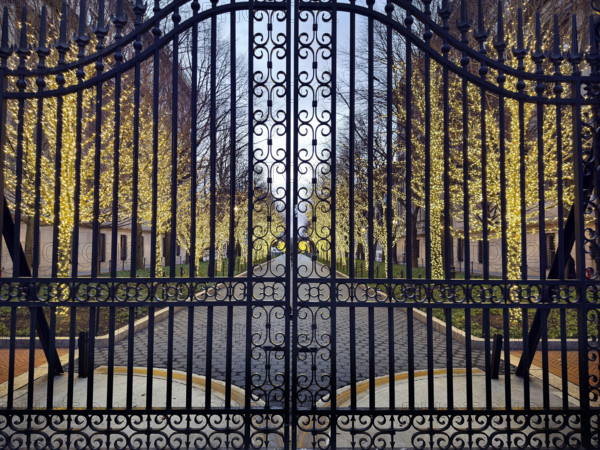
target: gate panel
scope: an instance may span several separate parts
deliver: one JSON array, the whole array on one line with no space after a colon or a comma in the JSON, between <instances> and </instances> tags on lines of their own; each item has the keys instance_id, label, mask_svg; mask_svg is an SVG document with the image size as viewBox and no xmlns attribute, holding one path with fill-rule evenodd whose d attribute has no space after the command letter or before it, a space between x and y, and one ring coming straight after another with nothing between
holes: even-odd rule
<instances>
[{"instance_id":1,"label":"gate panel","mask_svg":"<svg viewBox=\"0 0 600 450\"><path fill-rule=\"evenodd\" d=\"M167 4L100 0L92 5L64 1L60 14L37 0L21 11L4 8L0 41L0 110L3 207L0 291L0 387L0 447L401 448L599 447L598 266L598 24L579 29L577 19L522 11L507 1L498 5L439 2L226 2L173 1Z\"/></svg>"}]
</instances>

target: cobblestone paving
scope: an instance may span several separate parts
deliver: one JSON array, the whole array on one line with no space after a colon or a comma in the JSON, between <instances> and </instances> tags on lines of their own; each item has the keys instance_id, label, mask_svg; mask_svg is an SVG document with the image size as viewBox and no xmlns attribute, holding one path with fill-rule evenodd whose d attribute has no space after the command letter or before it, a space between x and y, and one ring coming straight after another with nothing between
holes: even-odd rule
<instances>
[{"instance_id":1,"label":"cobblestone paving","mask_svg":"<svg viewBox=\"0 0 600 450\"><path fill-rule=\"evenodd\" d=\"M231 371L229 375L233 384L245 389L249 387L253 393L274 407L281 404L286 386L284 373L286 364L284 349L292 335L292 322L288 320L288 331L283 306L264 306L257 303L248 319L246 307L213 302L194 307L192 338L192 371L196 374L207 375L207 356L210 356L211 377L228 382L227 359L231 352ZM387 307L355 307L354 344L355 353L351 352L351 324L349 308L341 305L335 309L335 349L332 345L333 336L331 332L332 317L330 308L307 302L297 309L297 369L298 397L301 403L319 400L330 392L332 367L335 361L336 390L350 383L352 365L355 369L355 382L368 379L372 370L375 377L390 374L389 316ZM408 316L403 308L393 308L391 322L393 326L393 371L397 373L409 370L408 333ZM173 370L187 370L189 307L174 314L173 353ZM154 333L153 364L155 368L166 368L168 361L168 320L163 320L155 324ZM414 318L413 327L414 370L427 369L427 325ZM148 329L136 333L134 341L133 366L146 366L148 355ZM447 360L446 336L438 331L432 331L434 368L446 368ZM467 367L465 345L453 340L451 360L454 368ZM127 366L128 346L126 339L115 345L114 365ZM94 362L97 366L107 364L108 348L96 349ZM271 289L267 284L265 299L284 299L281 286ZM484 352L472 350L472 366L484 369ZM212 348L207 349L208 319L212 313ZM227 347L228 315L231 314L231 347ZM370 333L369 310L372 310L374 330ZM249 361L251 369L251 379L246 379L246 366ZM251 343L247 353L248 334ZM292 369L292 361L288 361L290 373Z\"/></svg>"}]
</instances>

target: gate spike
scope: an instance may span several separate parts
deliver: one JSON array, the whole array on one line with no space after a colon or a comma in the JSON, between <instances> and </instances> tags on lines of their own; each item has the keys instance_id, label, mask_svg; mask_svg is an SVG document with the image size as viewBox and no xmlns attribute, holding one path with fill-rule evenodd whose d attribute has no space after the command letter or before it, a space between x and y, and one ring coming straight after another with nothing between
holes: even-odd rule
<instances>
[{"instance_id":1,"label":"gate spike","mask_svg":"<svg viewBox=\"0 0 600 450\"><path fill-rule=\"evenodd\" d=\"M79 22L79 28L78 32L79 36L81 36L85 33L86 25L86 21L85 16L87 11L86 10L86 1L84 0L80 0Z\"/></svg>"},{"instance_id":2,"label":"gate spike","mask_svg":"<svg viewBox=\"0 0 600 450\"><path fill-rule=\"evenodd\" d=\"M560 76L561 72L560 68L561 64L564 59L563 55L561 52L561 45L559 32L558 17L555 13L553 19L553 30L554 34L553 49L549 56L550 61L554 64L554 73L556 76ZM553 89L554 94L558 96L564 91L560 82L556 82Z\"/></svg>"},{"instance_id":3,"label":"gate spike","mask_svg":"<svg viewBox=\"0 0 600 450\"><path fill-rule=\"evenodd\" d=\"M517 21L517 46L512 48L512 52L514 56L517 60L517 68L520 72L524 70L524 59L527 53L527 49L524 47L523 24L523 17L522 8L518 8ZM517 83L517 88L520 89L525 87L524 83L521 78Z\"/></svg>"},{"instance_id":4,"label":"gate spike","mask_svg":"<svg viewBox=\"0 0 600 450\"><path fill-rule=\"evenodd\" d=\"M38 46L36 50L39 59L38 68L41 69L45 68L45 58L50 54L49 48L46 47L47 27L47 9L45 5L42 7L40 24L39 39Z\"/></svg>"},{"instance_id":5,"label":"gate spike","mask_svg":"<svg viewBox=\"0 0 600 450\"><path fill-rule=\"evenodd\" d=\"M97 42L96 49L100 50L104 48L104 41L103 43L105 37L108 33L108 26L106 26L104 21L105 7L105 0L99 0L98 13L97 24L93 31L97 38Z\"/></svg>"},{"instance_id":6,"label":"gate spike","mask_svg":"<svg viewBox=\"0 0 600 450\"><path fill-rule=\"evenodd\" d=\"M554 36L553 45L553 49L549 56L549 58L555 66L555 73L560 75L560 65L564 58L561 52L561 42L560 38L558 20L558 16L554 13L553 22L553 28Z\"/></svg>"},{"instance_id":7,"label":"gate spike","mask_svg":"<svg viewBox=\"0 0 600 450\"><path fill-rule=\"evenodd\" d=\"M157 40L160 37L162 33L160 28L160 24L159 20L155 20L154 26L152 29L152 33ZM160 0L154 0L154 4L153 11L155 18L161 9L160 8Z\"/></svg>"},{"instance_id":8,"label":"gate spike","mask_svg":"<svg viewBox=\"0 0 600 450\"><path fill-rule=\"evenodd\" d=\"M499 62L504 62L504 52L507 45L504 38L504 26L503 11L502 0L498 0L498 10L497 29L497 33L496 40L494 43L494 47L497 53L497 58Z\"/></svg>"},{"instance_id":9,"label":"gate spike","mask_svg":"<svg viewBox=\"0 0 600 450\"><path fill-rule=\"evenodd\" d=\"M442 0L442 5L440 9L439 8L438 13L442 18L442 26L444 30L448 31L449 29L449 18L453 10L453 8L449 5L449 1L447 0Z\"/></svg>"},{"instance_id":10,"label":"gate spike","mask_svg":"<svg viewBox=\"0 0 600 450\"><path fill-rule=\"evenodd\" d=\"M487 40L489 34L485 27L482 0L478 0L478 28L474 35L475 39L479 42L480 46L479 51L484 54L487 53L485 45L485 41Z\"/></svg>"},{"instance_id":11,"label":"gate spike","mask_svg":"<svg viewBox=\"0 0 600 450\"><path fill-rule=\"evenodd\" d=\"M148 5L142 1L144 0L136 0L133 9L135 16L135 28L139 27L142 23L143 16L146 10L147 6Z\"/></svg>"},{"instance_id":12,"label":"gate spike","mask_svg":"<svg viewBox=\"0 0 600 450\"><path fill-rule=\"evenodd\" d=\"M62 6L62 10L59 28L59 39L55 46L59 54L59 64L65 64L65 55L69 48L67 37L67 5L66 0L63 0Z\"/></svg>"},{"instance_id":13,"label":"gate spike","mask_svg":"<svg viewBox=\"0 0 600 450\"><path fill-rule=\"evenodd\" d=\"M457 28L461 34L461 41L463 44L468 45L468 41L467 34L473 22L469 20L468 15L468 8L466 0L461 0L461 13L459 21L457 21Z\"/></svg>"},{"instance_id":14,"label":"gate spike","mask_svg":"<svg viewBox=\"0 0 600 450\"><path fill-rule=\"evenodd\" d=\"M576 14L572 14L571 45L570 51L568 54L568 59L572 66L573 71L573 75L579 75L580 72L578 66L582 60L582 56L579 51L578 44L577 19Z\"/></svg>"},{"instance_id":15,"label":"gate spike","mask_svg":"<svg viewBox=\"0 0 600 450\"><path fill-rule=\"evenodd\" d=\"M22 18L21 25L19 46L16 52L19 56L20 61L19 65L19 69L26 69L26 60L30 52L27 40L27 8L24 6L22 9Z\"/></svg>"},{"instance_id":16,"label":"gate spike","mask_svg":"<svg viewBox=\"0 0 600 450\"><path fill-rule=\"evenodd\" d=\"M542 42L541 24L540 13L536 11L535 22L535 36L536 40L535 51L531 54L532 60L536 63L536 68L535 73L541 75L544 73L542 62L546 57L546 53L543 51ZM535 89L536 93L540 95L545 91L545 87L541 79L538 79Z\"/></svg>"},{"instance_id":17,"label":"gate spike","mask_svg":"<svg viewBox=\"0 0 600 450\"><path fill-rule=\"evenodd\" d=\"M116 9L116 15L111 19L115 26L116 31L115 36L115 41L121 40L122 36L122 31L125 26L127 22L127 17L124 13L123 8L123 0L117 0Z\"/></svg>"},{"instance_id":18,"label":"gate spike","mask_svg":"<svg viewBox=\"0 0 600 450\"><path fill-rule=\"evenodd\" d=\"M598 62L600 58L600 55L598 55L598 50L595 33L595 20L593 15L590 15L589 20L590 44L590 49L585 59L589 62L591 69L591 75L598 75Z\"/></svg>"},{"instance_id":19,"label":"gate spike","mask_svg":"<svg viewBox=\"0 0 600 450\"><path fill-rule=\"evenodd\" d=\"M0 57L2 60L2 67L6 67L7 62L8 58L12 53L12 47L9 45L8 40L9 33L8 30L8 21L9 23L8 14L8 8L6 5L3 10L2 36L0 43Z\"/></svg>"},{"instance_id":20,"label":"gate spike","mask_svg":"<svg viewBox=\"0 0 600 450\"><path fill-rule=\"evenodd\" d=\"M77 58L81 60L85 57L85 48L89 42L90 38L89 34L86 33L87 23L86 24L87 9L85 0L80 0L79 25L78 35L74 37L77 44L79 50L78 51ZM79 66L76 71L76 75L80 81L85 77L85 72L83 67Z\"/></svg>"}]
</instances>

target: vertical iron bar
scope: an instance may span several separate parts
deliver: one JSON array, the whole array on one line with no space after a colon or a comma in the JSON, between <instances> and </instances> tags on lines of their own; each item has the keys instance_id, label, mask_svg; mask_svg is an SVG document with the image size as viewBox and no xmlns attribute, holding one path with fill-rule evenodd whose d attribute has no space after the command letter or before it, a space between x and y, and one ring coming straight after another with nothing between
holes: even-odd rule
<instances>
[{"instance_id":1,"label":"vertical iron bar","mask_svg":"<svg viewBox=\"0 0 600 450\"><path fill-rule=\"evenodd\" d=\"M428 307L426 311L427 317L426 315L427 334L426 338L427 344L427 364L428 378L427 382L428 396L428 408L431 409L435 408L434 374L433 335L433 312L431 307Z\"/></svg>"},{"instance_id":2,"label":"vertical iron bar","mask_svg":"<svg viewBox=\"0 0 600 450\"><path fill-rule=\"evenodd\" d=\"M8 368L8 384L7 401L6 406L7 410L11 410L13 408L14 388L15 357L16 331L16 321L17 309L15 306L11 306L10 333L9 353Z\"/></svg>"},{"instance_id":3,"label":"vertical iron bar","mask_svg":"<svg viewBox=\"0 0 600 450\"><path fill-rule=\"evenodd\" d=\"M331 366L330 397L332 413L330 424L330 430L331 444L333 448L337 447L337 418L335 414L337 410L337 327L337 269L336 265L337 259L337 235L336 224L337 206L336 202L337 194L337 105L337 26L338 19L336 2L332 2L331 33L332 60L331 65L331 112L330 126L331 138L331 184L330 195L332 260L331 269L330 297L332 302L330 307L331 357Z\"/></svg>"},{"instance_id":4,"label":"vertical iron bar","mask_svg":"<svg viewBox=\"0 0 600 450\"><path fill-rule=\"evenodd\" d=\"M95 112L94 118L95 124L94 147L94 168L93 191L93 208L92 231L92 251L91 274L92 278L97 278L101 268L99 268L99 236L100 194L101 155L102 141L102 133L103 83L100 81L96 83ZM99 52L104 48L104 38L108 32L108 28L104 23L104 0L100 0L99 3L97 25L94 31L97 38L96 50ZM96 75L100 76L104 69L104 63L101 57L96 62ZM90 335L95 334L93 329L90 327ZM87 406L91 407L91 403Z\"/></svg>"},{"instance_id":5,"label":"vertical iron bar","mask_svg":"<svg viewBox=\"0 0 600 450\"><path fill-rule=\"evenodd\" d=\"M368 276L370 280L374 278L375 253L374 230L374 188L373 184L374 178L374 89L373 81L374 77L374 20L372 14L368 15L368 71L367 75L368 91L368 119L367 142L367 184L368 200L367 223L367 234ZM367 0L369 12L373 13L374 0ZM371 334L372 332L373 328L369 328ZM371 378L371 385L373 382L373 378Z\"/></svg>"},{"instance_id":6,"label":"vertical iron bar","mask_svg":"<svg viewBox=\"0 0 600 450\"><path fill-rule=\"evenodd\" d=\"M412 52L411 43L408 37L405 40L406 52L405 56L406 60L406 100L405 104L406 112L405 150L406 172L405 188L406 208L406 239L405 243L406 253L406 279L411 280L413 276L412 257L413 254L412 243L413 236L412 221L417 219L412 216L417 211L413 211L412 200L412 166L413 162L412 153L412 110L413 106L412 101ZM413 20L408 9L406 13L405 23L409 31ZM392 38L388 35L388 42Z\"/></svg>"},{"instance_id":7,"label":"vertical iron bar","mask_svg":"<svg viewBox=\"0 0 600 450\"><path fill-rule=\"evenodd\" d=\"M135 322L135 315L136 307L129 307L128 314L127 358L126 392L126 409L133 409L133 375L134 353L134 344Z\"/></svg>"},{"instance_id":8,"label":"vertical iron bar","mask_svg":"<svg viewBox=\"0 0 600 450\"><path fill-rule=\"evenodd\" d=\"M560 334L561 338L560 347L561 360L562 402L562 406L565 410L569 408L569 388L568 369L567 338L566 315L566 308L560 308Z\"/></svg>"},{"instance_id":9,"label":"vertical iron bar","mask_svg":"<svg viewBox=\"0 0 600 450\"><path fill-rule=\"evenodd\" d=\"M375 336L374 338L375 330L374 311L374 307L368 307L368 327L369 369L369 409L374 410L375 408L375 373L376 369L375 364Z\"/></svg>"},{"instance_id":10,"label":"vertical iron bar","mask_svg":"<svg viewBox=\"0 0 600 450\"><path fill-rule=\"evenodd\" d=\"M89 316L88 320L89 332L88 349L87 372L88 373L87 380L87 397L86 410L92 410L94 406L93 402L94 396L94 358L95 342L96 316L95 312L98 307L89 307Z\"/></svg>"},{"instance_id":11,"label":"vertical iron bar","mask_svg":"<svg viewBox=\"0 0 600 450\"><path fill-rule=\"evenodd\" d=\"M176 258L177 236L177 208L178 204L177 200L178 174L178 96L179 68L179 36L177 33L173 40L173 47L172 62L173 68L172 77L171 108L171 136L172 140L171 147L171 198L170 251L169 259L170 261L170 278L176 277ZM175 10L172 16L173 26L176 30L181 19L178 8ZM214 91L211 91L214 97Z\"/></svg>"},{"instance_id":12,"label":"vertical iron bar","mask_svg":"<svg viewBox=\"0 0 600 450\"><path fill-rule=\"evenodd\" d=\"M250 356L252 339L252 311L253 287L252 283L253 267L252 257L253 253L253 199L254 169L253 165L254 129L253 113L254 109L254 55L253 49L254 43L254 0L251 0L248 9L248 110L248 153L247 157L248 163L248 188L247 199L248 203L246 280L247 286L246 325L246 334L245 338L246 344L245 373L245 394L244 407L245 411L244 444L247 447L251 446L251 403L252 399L251 360ZM295 107L297 112L297 94L295 90ZM295 54L297 58L297 41L295 40ZM297 64L295 70L295 81L297 81ZM295 187L296 185L297 175L295 175ZM296 257L295 247L293 256ZM297 221L295 213L293 219ZM294 446L295 440L291 439ZM298 8L298 2L295 7ZM297 113L295 118L297 122Z\"/></svg>"},{"instance_id":13,"label":"vertical iron bar","mask_svg":"<svg viewBox=\"0 0 600 450\"><path fill-rule=\"evenodd\" d=\"M55 359L58 355L54 352L50 351L48 357L47 387L47 391L46 410L53 410L54 384L54 373ZM56 322L56 307L49 307L50 319L50 329L49 338L50 348L55 348Z\"/></svg>"},{"instance_id":14,"label":"vertical iron bar","mask_svg":"<svg viewBox=\"0 0 600 450\"><path fill-rule=\"evenodd\" d=\"M168 330L167 355L167 369L166 402L166 409L172 409L173 387L173 361L174 331L174 307L169 305L168 310L168 322L167 326Z\"/></svg>"},{"instance_id":15,"label":"vertical iron bar","mask_svg":"<svg viewBox=\"0 0 600 450\"><path fill-rule=\"evenodd\" d=\"M198 78L198 22L195 20L192 29L192 67L191 96L191 110L190 165L191 169L190 216L190 243L189 268L190 286L193 279L196 275L196 262L197 258L196 254L197 202L197 120L198 94L197 90ZM197 16L200 6L197 0L193 0L192 4L193 16ZM231 40L236 41L233 34ZM191 290L195 293L195 287Z\"/></svg>"},{"instance_id":16,"label":"vertical iron bar","mask_svg":"<svg viewBox=\"0 0 600 450\"><path fill-rule=\"evenodd\" d=\"M452 324L452 307L447 307L443 309L445 314L446 342L446 371L447 375L446 377L448 408L451 411L454 407L454 397L453 380L454 376L453 371L453 347Z\"/></svg>"},{"instance_id":17,"label":"vertical iron bar","mask_svg":"<svg viewBox=\"0 0 600 450\"><path fill-rule=\"evenodd\" d=\"M356 277L355 268L356 246L355 239L355 219L354 215L355 207L355 181L354 177L355 165L355 90L350 88L349 99L349 163L349 254L349 277L351 281ZM355 14L352 10L350 13L350 27L349 31L350 35L349 50L349 86L355 86L356 81L355 60L356 56L355 52L356 42L355 30L356 24L356 19ZM354 6L356 0L350 0L350 4Z\"/></svg>"},{"instance_id":18,"label":"vertical iron bar","mask_svg":"<svg viewBox=\"0 0 600 450\"><path fill-rule=\"evenodd\" d=\"M16 179L14 201L14 236L12 244L13 248L13 277L17 278L24 275L20 270L21 263L20 259L21 244L20 240L21 218L21 207L23 168L24 115L25 109L25 99L24 94L27 83L23 74L17 80L17 85L19 96L18 101L17 124L17 145L15 159L15 175ZM27 8L23 5L22 12L22 17L20 29L20 42L19 47L16 51L19 57L19 69L25 70L27 57L30 52L28 48L27 37ZM61 126L60 114L57 120L59 126ZM60 102L59 104L58 113L61 114ZM59 95L58 101L62 100ZM59 140L57 131L57 142Z\"/></svg>"},{"instance_id":19,"label":"vertical iron bar","mask_svg":"<svg viewBox=\"0 0 600 450\"><path fill-rule=\"evenodd\" d=\"M530 361L529 348L529 325L528 316L529 308L522 308L522 322L523 344L523 349L522 358L526 361ZM525 370L523 373L524 406L525 410L530 408L530 377L529 370Z\"/></svg>"},{"instance_id":20,"label":"vertical iron bar","mask_svg":"<svg viewBox=\"0 0 600 450\"><path fill-rule=\"evenodd\" d=\"M154 355L154 334L155 318L154 320L155 306L148 307L148 343L147 362L146 385L146 409L151 409L153 400L153 377Z\"/></svg>"},{"instance_id":21,"label":"vertical iron bar","mask_svg":"<svg viewBox=\"0 0 600 450\"><path fill-rule=\"evenodd\" d=\"M216 123L217 119L216 114L216 59L217 37L217 18L215 14L211 18L211 51L210 56L211 60L210 67L210 165L210 237L208 277L212 279L215 275L215 264L216 226L215 222L216 218L216 167L217 145ZM212 5L216 7L216 0ZM251 52L248 57L251 57Z\"/></svg>"},{"instance_id":22,"label":"vertical iron bar","mask_svg":"<svg viewBox=\"0 0 600 450\"><path fill-rule=\"evenodd\" d=\"M193 369L193 358L194 348L193 344L194 340L194 306L188 306L187 310L188 314L187 333L186 376L186 398L185 405L186 409L190 409L192 406L192 391Z\"/></svg>"},{"instance_id":23,"label":"vertical iron bar","mask_svg":"<svg viewBox=\"0 0 600 450\"><path fill-rule=\"evenodd\" d=\"M406 311L407 327L408 365L408 378L409 400L409 409L414 409L415 405L415 378L414 374L415 370L414 353L414 331L413 308L409 307Z\"/></svg>"},{"instance_id":24,"label":"vertical iron bar","mask_svg":"<svg viewBox=\"0 0 600 450\"><path fill-rule=\"evenodd\" d=\"M156 266L162 262L157 260L157 252L161 245L158 241L157 230L157 214L158 192L158 156L159 128L160 114L159 110L160 74L159 66L160 60L160 52L158 48L154 51L153 60L153 86L152 115L153 119L152 128L152 201L151 208L152 212L151 217L151 238L150 277L156 279ZM160 22L157 20L152 30L155 44L159 40L161 35ZM159 0L155 0L154 9L155 14L160 11ZM154 282L151 292L152 297L156 296L155 290L157 285Z\"/></svg>"},{"instance_id":25,"label":"vertical iron bar","mask_svg":"<svg viewBox=\"0 0 600 450\"><path fill-rule=\"evenodd\" d=\"M492 398L491 375L490 346L490 309L486 308L483 311L483 329L484 347L485 369L485 387L486 409L492 409Z\"/></svg>"},{"instance_id":26,"label":"vertical iron bar","mask_svg":"<svg viewBox=\"0 0 600 450\"><path fill-rule=\"evenodd\" d=\"M212 386L212 364L213 342L213 324L214 316L213 305L207 305L207 317L206 340L206 376L205 399L205 407L208 411L212 408L211 404Z\"/></svg>"},{"instance_id":27,"label":"vertical iron bar","mask_svg":"<svg viewBox=\"0 0 600 450\"><path fill-rule=\"evenodd\" d=\"M35 186L33 237L32 275L35 279L39 276L40 256L40 219L41 197L41 166L43 138L43 106L44 98L40 96L37 103L36 145ZM40 28L40 35L39 46L37 50L39 61L38 66L38 70L42 71L46 68L45 59L49 53L49 49L46 46L46 24L47 10L43 5ZM45 77L41 75L36 79L36 84L38 88L38 93L42 93L46 85ZM77 261L77 252L74 250L73 266L76 267ZM73 244L74 248L77 248L77 240L74 239ZM76 196L75 204L77 213L78 200ZM85 7L85 0L82 0L82 7ZM77 184L75 195L77 196ZM79 218L76 214L75 218Z\"/></svg>"},{"instance_id":28,"label":"vertical iron bar","mask_svg":"<svg viewBox=\"0 0 600 450\"><path fill-rule=\"evenodd\" d=\"M511 306L503 309L503 327L504 349L504 377L505 399L505 407L506 411L510 411L513 409L512 402L512 386L511 373L510 350L510 331L509 322L510 318L509 316L514 307L515 310L516 307ZM507 414L507 432L508 446L512 446L511 435L511 418L510 414Z\"/></svg>"},{"instance_id":29,"label":"vertical iron bar","mask_svg":"<svg viewBox=\"0 0 600 450\"><path fill-rule=\"evenodd\" d=\"M425 50L425 59L424 63L425 77L425 87L424 91L425 99L425 159L424 163L425 183L425 265L426 279L430 281L432 276L431 265L432 260L431 249L431 147L431 65L430 52ZM430 48L430 42L432 35L428 22L425 26L424 38L428 49ZM425 14L430 18L431 14L430 7L431 1L425 1ZM433 394L433 388L430 391L430 405ZM429 377L433 376L432 371L432 367L429 370ZM430 314L432 310L428 309L426 313ZM433 383L432 377L429 384Z\"/></svg>"},{"instance_id":30,"label":"vertical iron bar","mask_svg":"<svg viewBox=\"0 0 600 450\"><path fill-rule=\"evenodd\" d=\"M108 340L108 360L107 389L106 409L113 409L114 372L115 341L116 315L116 309L113 305L109 307Z\"/></svg>"},{"instance_id":31,"label":"vertical iron bar","mask_svg":"<svg viewBox=\"0 0 600 450\"><path fill-rule=\"evenodd\" d=\"M132 206L131 229L131 251L130 278L137 278L138 238L139 179L138 173L139 169L140 123L140 115L141 65L139 56L143 46L141 39L141 33L138 33L134 43L135 55L134 78L133 140L132 157ZM141 17L145 10L145 6L138 0L133 8L136 13L136 19L135 26L137 30L141 24ZM139 226L140 232L143 230L140 222ZM142 255L144 254L143 243L142 244ZM134 332L130 328L129 333Z\"/></svg>"}]
</instances>

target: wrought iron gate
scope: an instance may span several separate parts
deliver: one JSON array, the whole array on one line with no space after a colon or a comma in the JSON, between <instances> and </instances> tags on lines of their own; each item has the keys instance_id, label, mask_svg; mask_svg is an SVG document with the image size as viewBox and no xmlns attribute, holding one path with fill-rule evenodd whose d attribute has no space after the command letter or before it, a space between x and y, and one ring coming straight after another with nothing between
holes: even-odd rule
<instances>
[{"instance_id":1,"label":"wrought iron gate","mask_svg":"<svg viewBox=\"0 0 600 450\"><path fill-rule=\"evenodd\" d=\"M0 315L5 376L0 389L0 447L231 448L286 447L547 448L600 448L599 307L600 239L598 101L599 66L598 27L594 18L581 28L590 6L581 4L580 19L516 8L512 2L422 1L239 1L157 0L153 3L63 1L61 12L32 1L30 11L4 8L0 49L3 272L0 281ZM47 357L44 366L35 358L38 345Z\"/></svg>"}]
</instances>

